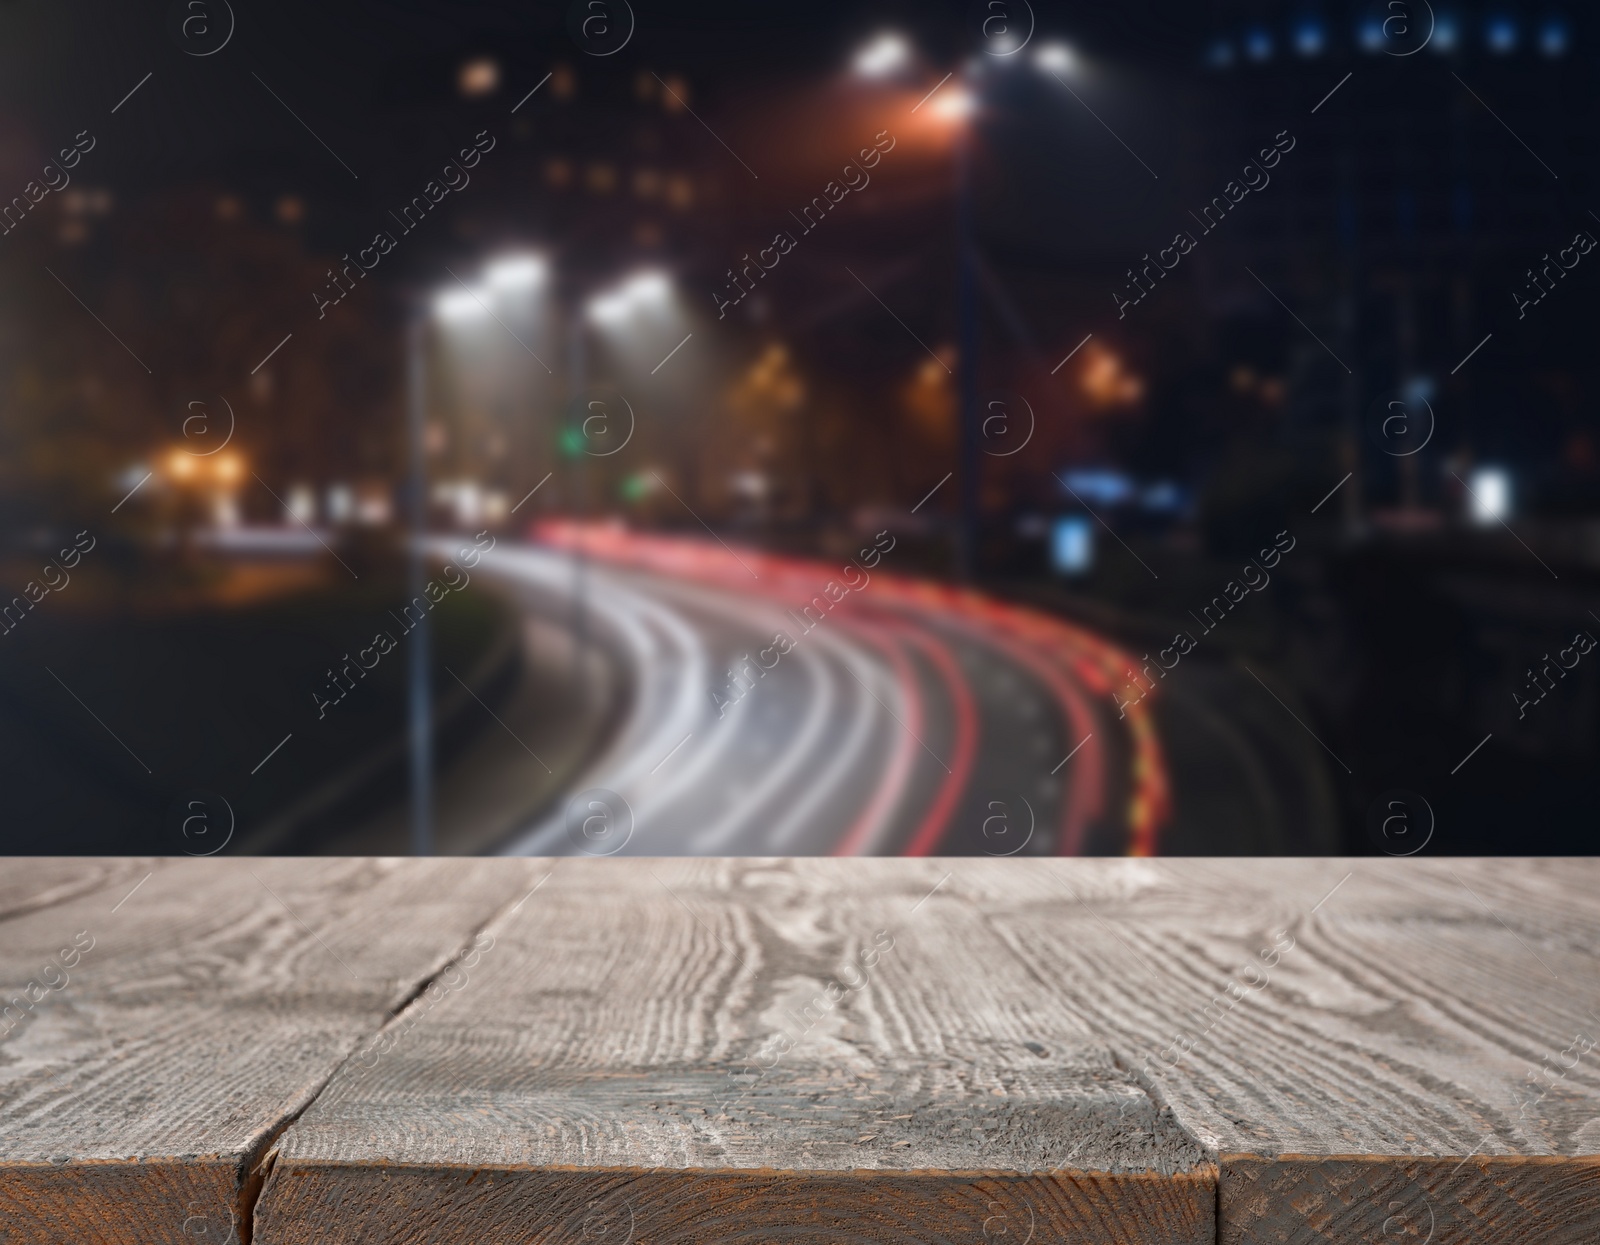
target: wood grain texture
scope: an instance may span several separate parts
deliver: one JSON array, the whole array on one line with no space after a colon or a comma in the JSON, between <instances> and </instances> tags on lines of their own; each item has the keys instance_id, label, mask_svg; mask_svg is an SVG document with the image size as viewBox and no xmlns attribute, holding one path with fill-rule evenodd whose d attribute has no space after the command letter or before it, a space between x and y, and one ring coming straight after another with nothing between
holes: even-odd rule
<instances>
[{"instance_id":1,"label":"wood grain texture","mask_svg":"<svg viewBox=\"0 0 1600 1245\"><path fill-rule=\"evenodd\" d=\"M519 890L526 870L521 864L483 861L209 860L165 861L137 887L100 888L0 922L0 976L9 1009L0 1046L0 1226L6 1245L249 1239L253 1170L267 1142L310 1101L341 1062ZM42 886L63 875L55 866L38 866ZM37 866L25 860L13 865L24 875Z\"/></svg>"},{"instance_id":2,"label":"wood grain texture","mask_svg":"<svg viewBox=\"0 0 1600 1245\"><path fill-rule=\"evenodd\" d=\"M0 1242L213 1241L368 1243L752 1241L1155 1242L1591 1245L1600 1233L1600 863L1570 860L961 860L173 861L124 876L44 868L0 930L0 971L9 995L53 961L71 977L19 1011L0 1047ZM77 935L94 943L67 965Z\"/></svg>"},{"instance_id":3,"label":"wood grain texture","mask_svg":"<svg viewBox=\"0 0 1600 1245\"><path fill-rule=\"evenodd\" d=\"M675 1245L704 1242L957 1243L961 1245L1020 1245L1024 1242L1144 1242L1183 1245L1214 1240L1215 1171L1205 1168L1178 1174L940 1172L580 1169L361 1165L294 1164L275 1170L259 1218L259 1240L458 1242L593 1242L597 1245Z\"/></svg>"},{"instance_id":4,"label":"wood grain texture","mask_svg":"<svg viewBox=\"0 0 1600 1245\"><path fill-rule=\"evenodd\" d=\"M1221 1241L1319 1245L1329 1242L1413 1243L1436 1242L1446 1245L1486 1242L1592 1244L1600 1233L1600 1157L1553 1157L1480 1156L1467 1159L1362 1156L1282 1155L1270 1160L1249 1154L1224 1159Z\"/></svg>"},{"instance_id":5,"label":"wood grain texture","mask_svg":"<svg viewBox=\"0 0 1600 1245\"><path fill-rule=\"evenodd\" d=\"M1035 1240L1193 1242L1214 1240L1215 1173L1192 1140L1145 1094L1081 1020L1059 1005L988 928L983 911L937 886L945 870L913 862L573 860L556 865L546 886L491 927L494 939L455 989L394 1018L383 1041L350 1062L282 1139L257 1211L259 1242L556 1240L599 1208L618 1241L622 1213L637 1240L799 1239L1012 1241Z\"/></svg>"},{"instance_id":6,"label":"wood grain texture","mask_svg":"<svg viewBox=\"0 0 1600 1245\"><path fill-rule=\"evenodd\" d=\"M159 859L108 857L41 857L9 859L0 868L0 920L38 910L104 888L109 890L124 882L129 888L162 863Z\"/></svg>"},{"instance_id":7,"label":"wood grain texture","mask_svg":"<svg viewBox=\"0 0 1600 1245\"><path fill-rule=\"evenodd\" d=\"M1048 869L1028 881L1029 891L1011 911L994 911L994 927L1067 1005L1094 1027L1219 1163L1221 1239L1229 1243L1439 1241L1593 1242L1600 1222L1600 969L1595 939L1600 866L1591 861L1409 861L1186 861L1077 863L1056 878L1065 900L1048 896ZM993 898L994 876L982 866L952 882Z\"/></svg>"}]
</instances>

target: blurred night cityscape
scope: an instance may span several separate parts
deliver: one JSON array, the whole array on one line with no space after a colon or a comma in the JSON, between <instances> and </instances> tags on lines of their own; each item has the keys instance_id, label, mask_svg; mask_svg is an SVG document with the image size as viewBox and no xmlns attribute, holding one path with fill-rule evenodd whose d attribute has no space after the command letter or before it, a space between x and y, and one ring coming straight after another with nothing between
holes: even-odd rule
<instances>
[{"instance_id":1,"label":"blurred night cityscape","mask_svg":"<svg viewBox=\"0 0 1600 1245\"><path fill-rule=\"evenodd\" d=\"M799 8L643 1L64 5L3 0L0 15L0 739L6 853L1471 854L1589 852L1600 789L1600 372L1594 347L1600 196L1590 194L1600 24L1580 5L1423 3L828 4Z\"/></svg>"}]
</instances>

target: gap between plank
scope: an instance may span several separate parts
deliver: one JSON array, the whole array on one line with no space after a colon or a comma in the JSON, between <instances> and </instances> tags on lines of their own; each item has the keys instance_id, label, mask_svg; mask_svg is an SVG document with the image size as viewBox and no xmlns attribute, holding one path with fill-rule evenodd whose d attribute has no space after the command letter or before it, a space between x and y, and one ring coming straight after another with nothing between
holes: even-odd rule
<instances>
[{"instance_id":1,"label":"gap between plank","mask_svg":"<svg viewBox=\"0 0 1600 1245\"><path fill-rule=\"evenodd\" d=\"M425 976L400 1000L390 1008L374 1028L359 1035L351 1049L310 1091L303 1102L268 1129L262 1140L248 1150L236 1202L237 1245L253 1245L256 1209L278 1155L277 1144L284 1133L310 1108L366 1042L402 1014L439 978L466 957L479 935L522 905L533 892L528 892L519 899L502 905L468 933L464 942L432 973ZM559 862L553 861L535 890L542 886Z\"/></svg>"}]
</instances>

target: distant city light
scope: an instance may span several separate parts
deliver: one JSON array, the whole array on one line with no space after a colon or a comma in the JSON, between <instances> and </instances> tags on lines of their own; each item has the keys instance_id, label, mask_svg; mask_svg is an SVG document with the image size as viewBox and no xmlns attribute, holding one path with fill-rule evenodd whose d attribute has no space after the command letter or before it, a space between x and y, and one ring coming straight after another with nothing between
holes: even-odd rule
<instances>
[{"instance_id":1,"label":"distant city light","mask_svg":"<svg viewBox=\"0 0 1600 1245\"><path fill-rule=\"evenodd\" d=\"M489 315L487 306L479 295L468 289L453 289L443 291L434 298L433 311L440 320L448 322L463 322Z\"/></svg>"},{"instance_id":2,"label":"distant city light","mask_svg":"<svg viewBox=\"0 0 1600 1245\"><path fill-rule=\"evenodd\" d=\"M586 308L589 318L597 324L612 326L621 324L637 311L649 307L662 307L669 301L671 294L671 283L665 274L652 269L629 277L616 291L591 298Z\"/></svg>"},{"instance_id":3,"label":"distant city light","mask_svg":"<svg viewBox=\"0 0 1600 1245\"><path fill-rule=\"evenodd\" d=\"M1325 45L1325 30L1319 21L1307 19L1297 24L1293 33L1293 41L1296 52L1303 57L1311 58L1320 55Z\"/></svg>"},{"instance_id":4,"label":"distant city light","mask_svg":"<svg viewBox=\"0 0 1600 1245\"><path fill-rule=\"evenodd\" d=\"M367 526L381 526L388 523L392 519L393 506L390 498L382 492L368 492L358 498L356 514L356 521Z\"/></svg>"},{"instance_id":5,"label":"distant city light","mask_svg":"<svg viewBox=\"0 0 1600 1245\"><path fill-rule=\"evenodd\" d=\"M1274 48L1270 33L1263 27L1253 27L1245 33L1244 44L1246 56L1253 62L1264 62L1272 58Z\"/></svg>"},{"instance_id":6,"label":"distant city light","mask_svg":"<svg viewBox=\"0 0 1600 1245\"><path fill-rule=\"evenodd\" d=\"M1459 26L1455 16L1440 14L1436 20L1433 38L1430 45L1436 54L1447 54L1456 50L1459 42Z\"/></svg>"},{"instance_id":7,"label":"distant city light","mask_svg":"<svg viewBox=\"0 0 1600 1245\"><path fill-rule=\"evenodd\" d=\"M481 57L466 61L461 67L458 74L458 88L463 95L469 97L480 97L494 92L499 87L500 71L497 62L491 58Z\"/></svg>"},{"instance_id":8,"label":"distant city light","mask_svg":"<svg viewBox=\"0 0 1600 1245\"><path fill-rule=\"evenodd\" d=\"M1384 50L1385 36L1384 23L1375 17L1368 17L1362 21L1358 31L1358 40L1363 50L1369 53L1377 53Z\"/></svg>"},{"instance_id":9,"label":"distant city light","mask_svg":"<svg viewBox=\"0 0 1600 1245\"><path fill-rule=\"evenodd\" d=\"M1234 59L1234 51L1231 43L1225 40L1219 40L1212 44L1207 54L1207 63L1213 68L1226 68L1232 66Z\"/></svg>"},{"instance_id":10,"label":"distant city light","mask_svg":"<svg viewBox=\"0 0 1600 1245\"><path fill-rule=\"evenodd\" d=\"M1559 58L1567 52L1570 39L1570 30L1565 21L1559 18L1549 18L1542 26L1539 36L1540 51L1546 56L1552 58Z\"/></svg>"},{"instance_id":11,"label":"distant city light","mask_svg":"<svg viewBox=\"0 0 1600 1245\"><path fill-rule=\"evenodd\" d=\"M592 298L587 305L587 311L591 320L601 325L616 325L627 319L631 309L629 301L619 293Z\"/></svg>"},{"instance_id":12,"label":"distant city light","mask_svg":"<svg viewBox=\"0 0 1600 1245\"><path fill-rule=\"evenodd\" d=\"M1091 567L1093 558L1093 530L1087 517L1080 515L1071 515L1057 518L1051 531L1050 558L1052 569L1061 574L1074 575L1086 573Z\"/></svg>"},{"instance_id":13,"label":"distant city light","mask_svg":"<svg viewBox=\"0 0 1600 1245\"><path fill-rule=\"evenodd\" d=\"M1137 402L1145 392L1142 379L1126 370L1122 360L1111 350L1095 341L1085 352L1085 360L1081 368L1079 382L1081 388L1097 406L1109 406Z\"/></svg>"},{"instance_id":14,"label":"distant city light","mask_svg":"<svg viewBox=\"0 0 1600 1245\"><path fill-rule=\"evenodd\" d=\"M117 486L121 492L128 492L136 489L155 471L152 466L142 462L131 465L116 477Z\"/></svg>"},{"instance_id":15,"label":"distant city light","mask_svg":"<svg viewBox=\"0 0 1600 1245\"><path fill-rule=\"evenodd\" d=\"M1407 378L1402 387L1402 393L1406 402L1415 404L1432 402L1436 392L1436 385L1431 377L1424 375L1417 375Z\"/></svg>"},{"instance_id":16,"label":"distant city light","mask_svg":"<svg viewBox=\"0 0 1600 1245\"><path fill-rule=\"evenodd\" d=\"M452 508L457 523L470 526L484 519L487 499L482 484L472 479L437 481L433 486L431 494L433 504Z\"/></svg>"},{"instance_id":17,"label":"distant city light","mask_svg":"<svg viewBox=\"0 0 1600 1245\"><path fill-rule=\"evenodd\" d=\"M936 95L930 105L930 110L936 115L947 120L959 120L970 116L976 109L976 97L967 89L957 86L952 86Z\"/></svg>"},{"instance_id":18,"label":"distant city light","mask_svg":"<svg viewBox=\"0 0 1600 1245\"><path fill-rule=\"evenodd\" d=\"M732 473L729 478L730 489L736 494L754 502L759 502L765 500L770 488L770 481L766 473L756 470L744 470Z\"/></svg>"},{"instance_id":19,"label":"distant city light","mask_svg":"<svg viewBox=\"0 0 1600 1245\"><path fill-rule=\"evenodd\" d=\"M326 511L329 521L334 524L345 524L353 518L355 511L355 494L351 486L345 483L336 483L329 486L326 492Z\"/></svg>"},{"instance_id":20,"label":"distant city light","mask_svg":"<svg viewBox=\"0 0 1600 1245\"><path fill-rule=\"evenodd\" d=\"M1147 510L1165 513L1173 513L1181 509L1184 503L1184 492L1172 481L1158 481L1144 488L1140 496L1140 504Z\"/></svg>"},{"instance_id":21,"label":"distant city light","mask_svg":"<svg viewBox=\"0 0 1600 1245\"><path fill-rule=\"evenodd\" d=\"M485 282L492 288L498 290L513 291L529 289L543 282L548 270L546 262L542 257L529 255L518 255L504 258L490 263L485 270Z\"/></svg>"},{"instance_id":22,"label":"distant city light","mask_svg":"<svg viewBox=\"0 0 1600 1245\"><path fill-rule=\"evenodd\" d=\"M1512 18L1506 15L1497 15L1490 18L1485 28L1485 40L1490 51L1498 55L1508 54L1515 49L1518 39L1518 33L1516 25Z\"/></svg>"},{"instance_id":23,"label":"distant city light","mask_svg":"<svg viewBox=\"0 0 1600 1245\"><path fill-rule=\"evenodd\" d=\"M1481 524L1490 524L1502 521L1509 517L1511 506L1511 488L1509 472L1502 468L1485 466L1473 472L1468 485L1471 502L1471 516L1474 522Z\"/></svg>"},{"instance_id":24,"label":"distant city light","mask_svg":"<svg viewBox=\"0 0 1600 1245\"><path fill-rule=\"evenodd\" d=\"M622 288L622 294L634 302L647 303L659 303L665 301L670 293L670 284L665 275L652 271L639 274L628 280Z\"/></svg>"},{"instance_id":25,"label":"distant city light","mask_svg":"<svg viewBox=\"0 0 1600 1245\"><path fill-rule=\"evenodd\" d=\"M906 40L897 34L886 33L878 36L858 53L854 61L855 72L866 77L884 77L908 65L910 58L910 47Z\"/></svg>"},{"instance_id":26,"label":"distant city light","mask_svg":"<svg viewBox=\"0 0 1600 1245\"><path fill-rule=\"evenodd\" d=\"M212 457L208 454L197 454L182 448L175 448L168 453L165 460L165 474L170 480L198 486L207 480L222 487L222 491L230 491L243 474L244 464L239 455L231 451Z\"/></svg>"},{"instance_id":27,"label":"distant city light","mask_svg":"<svg viewBox=\"0 0 1600 1245\"><path fill-rule=\"evenodd\" d=\"M1135 482L1127 475L1110 469L1084 468L1066 472L1062 478L1065 485L1070 492L1087 501L1110 506L1118 505L1132 498L1135 492Z\"/></svg>"},{"instance_id":28,"label":"distant city light","mask_svg":"<svg viewBox=\"0 0 1600 1245\"><path fill-rule=\"evenodd\" d=\"M621 496L629 502L637 502L661 489L662 485L658 472L652 471L639 471L625 479L620 487Z\"/></svg>"},{"instance_id":29,"label":"distant city light","mask_svg":"<svg viewBox=\"0 0 1600 1245\"><path fill-rule=\"evenodd\" d=\"M316 509L315 494L308 484L296 484L289 490L286 505L286 518L308 525L316 519Z\"/></svg>"},{"instance_id":30,"label":"distant city light","mask_svg":"<svg viewBox=\"0 0 1600 1245\"><path fill-rule=\"evenodd\" d=\"M1034 59L1036 66L1043 71L1053 73L1068 73L1072 71L1076 62L1072 50L1063 43L1051 43L1042 46L1035 52Z\"/></svg>"},{"instance_id":31,"label":"distant city light","mask_svg":"<svg viewBox=\"0 0 1600 1245\"><path fill-rule=\"evenodd\" d=\"M462 481L456 490L455 505L458 522L466 525L473 525L482 517L483 493L480 485L475 481Z\"/></svg>"}]
</instances>

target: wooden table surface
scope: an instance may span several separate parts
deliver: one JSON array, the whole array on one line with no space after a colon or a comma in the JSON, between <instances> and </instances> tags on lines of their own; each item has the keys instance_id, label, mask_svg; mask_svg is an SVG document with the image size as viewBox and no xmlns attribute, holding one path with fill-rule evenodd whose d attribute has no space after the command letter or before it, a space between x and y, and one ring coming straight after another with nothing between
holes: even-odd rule
<instances>
[{"instance_id":1,"label":"wooden table surface","mask_svg":"<svg viewBox=\"0 0 1600 1245\"><path fill-rule=\"evenodd\" d=\"M1600 862L1585 860L194 860L30 859L0 865L0 1243L350 1243L950 1241L981 1245L1040 1243L1583 1242L1600 1240Z\"/></svg>"}]
</instances>

